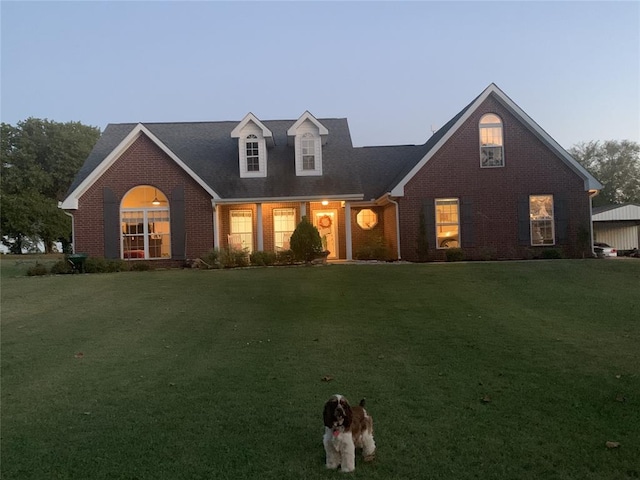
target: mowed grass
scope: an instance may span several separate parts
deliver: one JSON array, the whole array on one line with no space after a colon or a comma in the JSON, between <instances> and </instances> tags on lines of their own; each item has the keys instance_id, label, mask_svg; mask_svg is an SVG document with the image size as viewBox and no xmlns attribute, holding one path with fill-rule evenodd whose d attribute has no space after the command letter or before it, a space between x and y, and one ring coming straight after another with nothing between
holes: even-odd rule
<instances>
[{"instance_id":1,"label":"mowed grass","mask_svg":"<svg viewBox=\"0 0 640 480\"><path fill-rule=\"evenodd\" d=\"M268 268L216 271L181 270L45 277L12 277L2 274L2 479L311 479L344 478L324 468L322 409L326 397L338 391L356 403L363 396L374 419L378 453L374 463L364 463L357 455L354 479L631 479L640 477L640 262L631 260L540 261L536 262L399 265L332 265L325 267ZM619 448L606 448L607 440L620 443Z\"/></svg>"}]
</instances>

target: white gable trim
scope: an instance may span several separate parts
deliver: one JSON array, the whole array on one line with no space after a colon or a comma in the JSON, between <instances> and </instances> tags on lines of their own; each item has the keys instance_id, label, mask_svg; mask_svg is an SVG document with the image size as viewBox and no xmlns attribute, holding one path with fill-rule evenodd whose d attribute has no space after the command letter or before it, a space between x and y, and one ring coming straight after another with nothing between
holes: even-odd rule
<instances>
[{"instance_id":1,"label":"white gable trim","mask_svg":"<svg viewBox=\"0 0 640 480\"><path fill-rule=\"evenodd\" d=\"M297 121L288 129L287 134L289 137L293 137L297 135L297 131L300 126L307 120L314 124L318 128L318 132L321 137L326 137L329 133L328 129L313 116L309 111L305 111ZM325 143L326 139L322 141Z\"/></svg>"},{"instance_id":2,"label":"white gable trim","mask_svg":"<svg viewBox=\"0 0 640 480\"><path fill-rule=\"evenodd\" d=\"M249 112L231 132L231 138L240 138L243 134L243 130L249 122L253 122L262 132L262 136L269 142L269 146L273 146L275 144L273 138L273 134L253 113Z\"/></svg>"},{"instance_id":3,"label":"white gable trim","mask_svg":"<svg viewBox=\"0 0 640 480\"><path fill-rule=\"evenodd\" d=\"M78 209L79 198L103 175L140 136L141 134L145 135L153 142L204 189L215 199L219 199L221 197L214 191L197 175L176 155L161 141L142 124L138 123L131 131L80 184L71 194L67 196L59 206L59 208L67 210L74 210Z\"/></svg>"},{"instance_id":4,"label":"white gable trim","mask_svg":"<svg viewBox=\"0 0 640 480\"><path fill-rule=\"evenodd\" d=\"M531 130L559 155L562 160L577 174L584 180L585 191L599 190L604 187L563 148L550 136L501 90L492 82L458 120L414 167L391 191L391 196L404 196L404 187L457 131L492 93L507 105L515 114L521 118L527 127Z\"/></svg>"}]
</instances>

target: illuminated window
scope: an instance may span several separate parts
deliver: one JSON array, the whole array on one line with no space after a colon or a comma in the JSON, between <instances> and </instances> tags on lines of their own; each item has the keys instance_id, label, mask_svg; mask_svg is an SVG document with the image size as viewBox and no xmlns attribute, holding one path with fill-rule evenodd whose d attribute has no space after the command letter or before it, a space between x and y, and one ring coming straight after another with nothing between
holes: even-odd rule
<instances>
[{"instance_id":1,"label":"illuminated window","mask_svg":"<svg viewBox=\"0 0 640 480\"><path fill-rule=\"evenodd\" d=\"M258 139L256 135L251 134L247 136L245 145L246 151L246 156L247 172L257 172L260 170L259 153L259 148Z\"/></svg>"},{"instance_id":2,"label":"illuminated window","mask_svg":"<svg viewBox=\"0 0 640 480\"><path fill-rule=\"evenodd\" d=\"M460 243L459 224L459 202L457 198L451 198L447 199L436 199L435 203L436 213L436 223L437 245L437 249L446 248L454 248L458 247Z\"/></svg>"},{"instance_id":3,"label":"illuminated window","mask_svg":"<svg viewBox=\"0 0 640 480\"><path fill-rule=\"evenodd\" d=\"M277 251L290 249L290 238L296 226L295 209L291 208L284 209L273 209L274 233L274 242L275 250Z\"/></svg>"},{"instance_id":4,"label":"illuminated window","mask_svg":"<svg viewBox=\"0 0 640 480\"><path fill-rule=\"evenodd\" d=\"M481 168L504 167L503 136L503 131L502 122L498 116L494 114L486 114L481 118L479 127L480 135L480 152Z\"/></svg>"},{"instance_id":5,"label":"illuminated window","mask_svg":"<svg viewBox=\"0 0 640 480\"><path fill-rule=\"evenodd\" d=\"M555 241L554 228L554 220L553 195L531 195L529 199L530 227L531 237L531 245L535 246L554 245Z\"/></svg>"},{"instance_id":6,"label":"illuminated window","mask_svg":"<svg viewBox=\"0 0 640 480\"><path fill-rule=\"evenodd\" d=\"M169 206L167 197L159 190L150 186L138 186L127 193L123 199L121 206L121 258L128 259L149 259L170 258L171 248Z\"/></svg>"},{"instance_id":7,"label":"illuminated window","mask_svg":"<svg viewBox=\"0 0 640 480\"><path fill-rule=\"evenodd\" d=\"M373 211L369 209L363 209L358 212L357 217L357 223L361 228L365 230L369 230L376 226L378 222L377 214Z\"/></svg>"},{"instance_id":8,"label":"illuminated window","mask_svg":"<svg viewBox=\"0 0 640 480\"><path fill-rule=\"evenodd\" d=\"M253 231L252 210L231 210L230 215L230 232L233 237L237 238L242 249L246 249L250 254L253 250Z\"/></svg>"}]
</instances>

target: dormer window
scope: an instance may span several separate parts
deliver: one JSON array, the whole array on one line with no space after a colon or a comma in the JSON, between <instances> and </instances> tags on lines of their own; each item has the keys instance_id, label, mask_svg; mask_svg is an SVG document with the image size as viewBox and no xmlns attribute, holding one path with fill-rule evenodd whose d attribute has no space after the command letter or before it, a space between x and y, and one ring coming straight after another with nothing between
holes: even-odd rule
<instances>
[{"instance_id":1,"label":"dormer window","mask_svg":"<svg viewBox=\"0 0 640 480\"><path fill-rule=\"evenodd\" d=\"M273 136L271 131L250 112L231 132L231 138L238 138L238 150L239 168L240 178L267 177L267 147L274 146Z\"/></svg>"},{"instance_id":2,"label":"dormer window","mask_svg":"<svg viewBox=\"0 0 640 480\"><path fill-rule=\"evenodd\" d=\"M258 138L255 134L251 134L246 137L246 141L245 145L246 149L246 156L247 172L260 172L259 151L259 145Z\"/></svg>"},{"instance_id":3,"label":"dormer window","mask_svg":"<svg viewBox=\"0 0 640 480\"><path fill-rule=\"evenodd\" d=\"M326 141L328 130L312 114L307 111L288 129L287 134L289 138L290 145L293 144L295 149L295 161L296 175L301 176L322 176L322 147Z\"/></svg>"},{"instance_id":4,"label":"dormer window","mask_svg":"<svg viewBox=\"0 0 640 480\"><path fill-rule=\"evenodd\" d=\"M504 167L503 137L503 128L501 119L496 114L486 114L481 119L479 124L480 140L480 164L481 168Z\"/></svg>"},{"instance_id":5,"label":"dormer window","mask_svg":"<svg viewBox=\"0 0 640 480\"><path fill-rule=\"evenodd\" d=\"M315 170L315 139L312 133L304 133L301 140L302 160L302 169L306 171Z\"/></svg>"}]
</instances>

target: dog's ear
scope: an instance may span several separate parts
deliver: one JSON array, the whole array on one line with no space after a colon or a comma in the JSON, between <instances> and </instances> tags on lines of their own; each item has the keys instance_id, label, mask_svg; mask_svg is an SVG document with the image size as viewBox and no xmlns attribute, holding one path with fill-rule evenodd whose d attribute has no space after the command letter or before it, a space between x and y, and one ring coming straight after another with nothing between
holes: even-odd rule
<instances>
[{"instance_id":1,"label":"dog's ear","mask_svg":"<svg viewBox=\"0 0 640 480\"><path fill-rule=\"evenodd\" d=\"M333 416L335 406L332 406L331 401L327 401L324 406L323 415L324 425L329 428L332 428L334 419L334 414Z\"/></svg>"},{"instance_id":2,"label":"dog's ear","mask_svg":"<svg viewBox=\"0 0 640 480\"><path fill-rule=\"evenodd\" d=\"M349 429L352 422L353 414L352 409L349 403L346 402L343 404L343 408L345 412L345 416L344 418L343 425L346 430Z\"/></svg>"}]
</instances>

